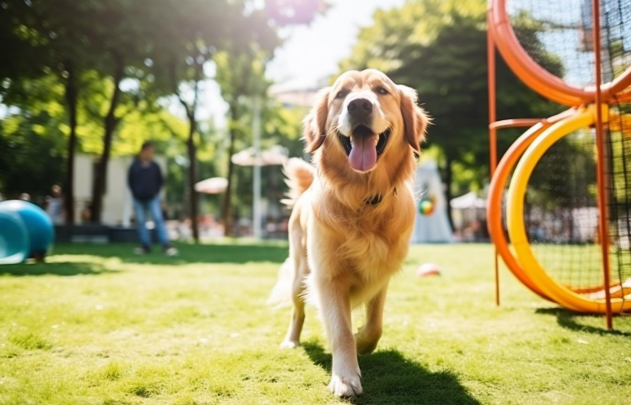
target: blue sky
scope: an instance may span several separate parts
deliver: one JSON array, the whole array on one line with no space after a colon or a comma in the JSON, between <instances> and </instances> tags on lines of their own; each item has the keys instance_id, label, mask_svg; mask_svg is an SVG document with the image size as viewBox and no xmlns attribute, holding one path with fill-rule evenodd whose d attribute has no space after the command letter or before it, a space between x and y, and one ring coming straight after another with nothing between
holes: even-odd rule
<instances>
[{"instance_id":1,"label":"blue sky","mask_svg":"<svg viewBox=\"0 0 631 405\"><path fill-rule=\"evenodd\" d=\"M290 79L316 80L336 72L339 61L349 55L360 28L371 24L374 11L379 8L386 9L403 4L405 0L332 0L330 9L323 15L319 16L308 26L301 26L288 29L282 33L287 39L284 45L276 51L274 59L270 64L268 70L269 77L275 81L282 81Z\"/></svg>"}]
</instances>

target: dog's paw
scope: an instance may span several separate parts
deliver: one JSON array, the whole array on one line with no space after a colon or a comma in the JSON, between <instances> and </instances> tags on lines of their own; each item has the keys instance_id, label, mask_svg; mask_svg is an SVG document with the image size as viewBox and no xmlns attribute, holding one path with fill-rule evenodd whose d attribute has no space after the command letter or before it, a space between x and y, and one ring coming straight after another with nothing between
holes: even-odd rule
<instances>
[{"instance_id":1,"label":"dog's paw","mask_svg":"<svg viewBox=\"0 0 631 405\"><path fill-rule=\"evenodd\" d=\"M364 330L362 330L355 335L356 341L356 347L358 355L363 355L372 353L376 348L381 337L381 333L368 333Z\"/></svg>"},{"instance_id":2,"label":"dog's paw","mask_svg":"<svg viewBox=\"0 0 631 405\"><path fill-rule=\"evenodd\" d=\"M378 343L378 339L363 339L357 338L356 343L357 353L360 355L364 355L372 353L376 348Z\"/></svg>"},{"instance_id":3,"label":"dog's paw","mask_svg":"<svg viewBox=\"0 0 631 405\"><path fill-rule=\"evenodd\" d=\"M342 397L354 397L359 395L363 392L361 384L359 375L341 376L333 374L331 381L328 387L335 396Z\"/></svg>"},{"instance_id":4,"label":"dog's paw","mask_svg":"<svg viewBox=\"0 0 631 405\"><path fill-rule=\"evenodd\" d=\"M283 349L292 349L296 348L301 344L297 341L291 340L285 340L280 344L280 348Z\"/></svg>"}]
</instances>

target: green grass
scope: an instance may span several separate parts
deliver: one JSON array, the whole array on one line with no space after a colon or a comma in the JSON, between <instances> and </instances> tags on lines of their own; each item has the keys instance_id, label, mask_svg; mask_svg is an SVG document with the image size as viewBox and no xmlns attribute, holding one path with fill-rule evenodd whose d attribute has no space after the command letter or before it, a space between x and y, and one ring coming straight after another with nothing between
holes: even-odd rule
<instances>
[{"instance_id":1,"label":"green grass","mask_svg":"<svg viewBox=\"0 0 631 405\"><path fill-rule=\"evenodd\" d=\"M288 326L289 309L271 310L264 304L288 248L282 244L180 246L181 256L170 260L157 253L141 258L131 255L132 245L59 245L47 263L0 267L0 404L175 404L322 404L351 403L333 397L326 388L332 360L313 309L308 310L302 348L287 351L277 348ZM493 301L492 248L486 245L455 245L451 246L413 246L404 272L394 278L388 296L383 337L375 354L360 357L365 395L351 402L361 404L616 404L631 404L631 317L616 317L616 331L605 331L603 317L577 315L537 298L504 272L502 279L503 306L496 308ZM426 260L441 264L443 275L439 278L418 279L414 274L415 267ZM355 315L355 327L362 325L360 310Z\"/></svg>"}]
</instances>

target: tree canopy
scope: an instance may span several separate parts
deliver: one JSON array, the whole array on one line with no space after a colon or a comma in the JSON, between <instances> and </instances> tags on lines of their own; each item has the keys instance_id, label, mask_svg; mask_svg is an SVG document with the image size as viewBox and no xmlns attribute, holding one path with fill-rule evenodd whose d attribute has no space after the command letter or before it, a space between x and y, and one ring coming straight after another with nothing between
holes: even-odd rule
<instances>
[{"instance_id":1,"label":"tree canopy","mask_svg":"<svg viewBox=\"0 0 631 405\"><path fill-rule=\"evenodd\" d=\"M197 218L196 194L192 187L200 175L228 175L231 151L250 142L252 97L259 97L265 102L263 127L272 129L274 137L295 147L300 122L266 97L265 66L280 42L276 30L285 25L306 23L324 8L321 0L251 2L238 0L89 0L78 2L70 0L16 0L0 2L0 47L11 55L0 68L0 193L10 197L26 191L41 199L53 184L63 183L69 223L74 218L73 165L75 151L97 155L97 174L92 200L92 220L99 221L108 163L111 156L135 154L144 140L155 140L159 151L168 157L170 197L179 200L178 207L192 218ZM222 96L230 106L230 125L227 131L214 129L212 122L201 122L197 113L205 90L213 79L219 84ZM248 198L231 199L228 192L228 205L239 204ZM185 111L185 121L177 117L177 104ZM189 201L187 209L181 202L184 198ZM245 175L242 186L251 178ZM38 181L27 181L36 176Z\"/></svg>"}]
</instances>

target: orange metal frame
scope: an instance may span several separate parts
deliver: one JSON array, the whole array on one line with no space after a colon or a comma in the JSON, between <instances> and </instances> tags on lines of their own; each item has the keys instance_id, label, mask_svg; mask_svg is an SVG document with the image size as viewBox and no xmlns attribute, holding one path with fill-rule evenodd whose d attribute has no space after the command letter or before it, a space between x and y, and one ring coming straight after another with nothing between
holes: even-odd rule
<instances>
[{"instance_id":1,"label":"orange metal frame","mask_svg":"<svg viewBox=\"0 0 631 405\"><path fill-rule=\"evenodd\" d=\"M537 136L552 124L573 114L576 109L571 109L549 119L519 119L496 121L496 94L495 49L497 48L508 65L519 78L535 91L552 100L565 105L574 106L595 102L597 106L615 100L619 102L631 101L631 67L609 84L601 84L600 0L592 0L593 18L593 37L595 61L595 86L580 88L569 84L548 72L532 60L520 44L510 24L506 8L506 0L490 0L487 16L488 33L487 44L489 104L489 135L491 183L489 192L487 208L487 218L490 235L495 245L495 289L496 305L500 304L500 293L498 253L518 279L541 297L549 299L530 279L510 250L502 225L501 205L504 186L519 158ZM605 191L604 160L604 142L602 113L601 109L597 107L596 138L598 159L597 166L597 174L599 217L599 227L601 246L603 279L603 290L605 294L607 327L612 329L611 294L610 289L604 286L611 286L608 247L607 198ZM497 166L497 129L514 127L532 127L509 148Z\"/></svg>"},{"instance_id":2,"label":"orange metal frame","mask_svg":"<svg viewBox=\"0 0 631 405\"><path fill-rule=\"evenodd\" d=\"M605 190L605 167L604 162L605 154L604 150L605 142L603 130L602 108L600 108L603 102L608 100L612 97L611 94L606 94L604 100L601 87L601 53L600 20L600 0L592 0L593 34L595 61L595 81L596 85L595 100L597 106L596 123L597 169L598 202L599 210L599 224L602 260L603 282L605 295L607 328L611 329L613 326L610 288L607 288L610 284L609 240L607 206L607 196Z\"/></svg>"},{"instance_id":3,"label":"orange metal frame","mask_svg":"<svg viewBox=\"0 0 631 405\"><path fill-rule=\"evenodd\" d=\"M489 128L505 128L531 126L531 128L519 137L504 154L492 177L487 200L487 223L490 236L504 262L520 281L543 298L550 300L530 279L509 248L509 243L505 235L502 220L502 198L505 185L517 162L523 153L538 135L551 125L560 120L573 114L575 110L571 109L547 119L531 119L499 121L490 124Z\"/></svg>"},{"instance_id":4,"label":"orange metal frame","mask_svg":"<svg viewBox=\"0 0 631 405\"><path fill-rule=\"evenodd\" d=\"M489 121L491 125L496 121L496 84L495 61L495 46L493 36L487 31L487 57L488 61L487 65L488 83L489 115ZM489 126L490 171L490 176L493 178L497 162L497 152L496 127ZM500 306L500 291L499 266L497 252L497 248L495 248L494 257L495 298L496 305ZM487 26L491 26L491 21L487 13Z\"/></svg>"}]
</instances>

